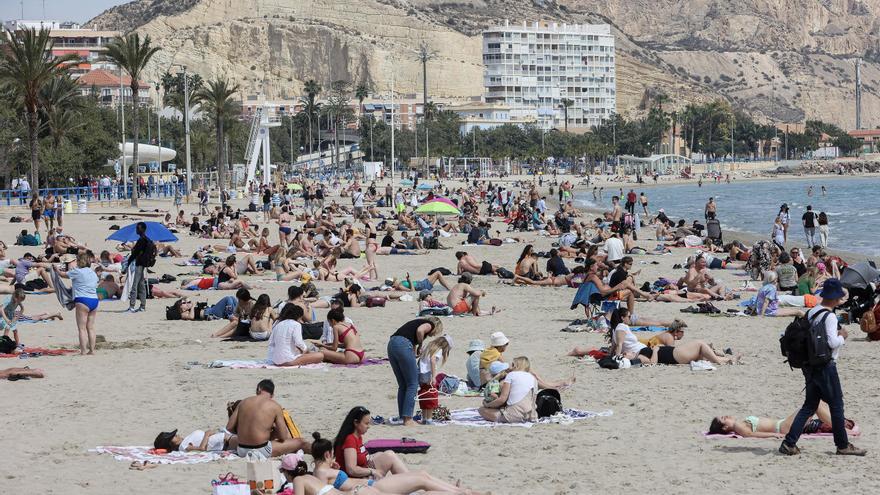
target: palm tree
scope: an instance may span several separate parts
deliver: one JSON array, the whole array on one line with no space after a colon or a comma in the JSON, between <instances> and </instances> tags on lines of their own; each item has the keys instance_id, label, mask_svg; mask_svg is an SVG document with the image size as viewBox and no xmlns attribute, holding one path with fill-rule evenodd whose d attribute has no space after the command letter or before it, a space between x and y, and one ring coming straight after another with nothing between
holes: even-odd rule
<instances>
[{"instance_id":1,"label":"palm tree","mask_svg":"<svg viewBox=\"0 0 880 495\"><path fill-rule=\"evenodd\" d=\"M224 124L235 112L236 106L231 96L239 91L239 85L230 83L228 79L219 77L210 81L197 92L195 96L196 101L203 107L204 111L213 117L215 125L217 152L216 156L219 182L221 190L226 187L226 160L224 160Z\"/></svg>"},{"instance_id":2,"label":"palm tree","mask_svg":"<svg viewBox=\"0 0 880 495\"><path fill-rule=\"evenodd\" d=\"M355 88L354 95L357 100L358 99L360 116L358 117L362 116L364 110L363 103L364 99L369 96L369 88L366 83L361 83Z\"/></svg>"},{"instance_id":3,"label":"palm tree","mask_svg":"<svg viewBox=\"0 0 880 495\"><path fill-rule=\"evenodd\" d=\"M563 110L564 114L564 131L568 133L568 110L574 103L574 101L568 98L561 98L561 106Z\"/></svg>"},{"instance_id":4,"label":"palm tree","mask_svg":"<svg viewBox=\"0 0 880 495\"><path fill-rule=\"evenodd\" d=\"M20 99L24 104L26 116L30 151L32 190L39 195L38 123L38 110L40 106L39 90L53 79L67 73L67 63L80 58L72 54L59 57L50 54L53 44L47 29L26 29L16 34L8 32L8 40L0 48L0 85L8 86Z\"/></svg>"},{"instance_id":5,"label":"palm tree","mask_svg":"<svg viewBox=\"0 0 880 495\"><path fill-rule=\"evenodd\" d=\"M333 156L334 167L338 167L339 157L339 132L340 128L344 130L346 125L351 119L352 110L349 104L350 98L350 82L342 80L337 80L332 83L331 88L331 93L325 106L325 110L330 117L334 134L334 146L335 150Z\"/></svg>"},{"instance_id":6,"label":"palm tree","mask_svg":"<svg viewBox=\"0 0 880 495\"><path fill-rule=\"evenodd\" d=\"M310 79L304 83L304 90L306 94L306 98L303 100L305 104L305 109L310 120L309 131L309 145L310 153L312 153L312 147L314 140L312 136L312 130L311 119L314 119L315 126L319 127L318 115L319 115L320 106L316 101L317 96L321 93L322 89L321 85L317 81Z\"/></svg>"},{"instance_id":7,"label":"palm tree","mask_svg":"<svg viewBox=\"0 0 880 495\"><path fill-rule=\"evenodd\" d=\"M139 34L135 32L124 36L116 38L106 45L105 57L126 71L130 78L130 85L132 96L133 115L138 116L140 79L141 75L152 58L161 48L152 46L150 36L146 35L142 41ZM132 163L134 168L133 177L133 186L131 200L131 205L136 207L138 203L137 197L138 179L138 161L139 119L135 117L132 121L132 130L134 139ZM124 96L120 100L120 104L124 104ZM124 162L124 151L125 143L123 143L123 164Z\"/></svg>"}]
</instances>

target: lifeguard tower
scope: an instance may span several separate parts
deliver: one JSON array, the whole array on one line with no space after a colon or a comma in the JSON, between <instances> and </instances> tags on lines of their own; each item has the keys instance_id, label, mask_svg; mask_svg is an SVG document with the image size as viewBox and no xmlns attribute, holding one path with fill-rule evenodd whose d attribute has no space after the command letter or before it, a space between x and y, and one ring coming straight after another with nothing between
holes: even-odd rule
<instances>
[{"instance_id":1,"label":"lifeguard tower","mask_svg":"<svg viewBox=\"0 0 880 495\"><path fill-rule=\"evenodd\" d=\"M282 126L278 117L270 117L268 107L262 94L263 103L257 107L253 117L250 135L245 155L247 162L247 170L245 186L250 186L256 178L257 166L262 150L261 184L270 184L272 180L272 170L276 167L271 162L269 131L270 128Z\"/></svg>"}]
</instances>

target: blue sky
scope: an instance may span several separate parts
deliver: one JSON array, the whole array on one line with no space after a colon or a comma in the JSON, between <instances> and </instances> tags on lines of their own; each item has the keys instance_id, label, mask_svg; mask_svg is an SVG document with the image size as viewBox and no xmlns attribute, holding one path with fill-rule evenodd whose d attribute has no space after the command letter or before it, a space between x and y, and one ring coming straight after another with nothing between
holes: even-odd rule
<instances>
[{"instance_id":1,"label":"blue sky","mask_svg":"<svg viewBox=\"0 0 880 495\"><path fill-rule=\"evenodd\" d=\"M45 3L46 20L50 20L84 22L91 19L110 7L128 2L130 0L23 0L24 12L24 19L35 20L43 19L43 4ZM0 0L0 20L18 19L22 17L22 0Z\"/></svg>"}]
</instances>

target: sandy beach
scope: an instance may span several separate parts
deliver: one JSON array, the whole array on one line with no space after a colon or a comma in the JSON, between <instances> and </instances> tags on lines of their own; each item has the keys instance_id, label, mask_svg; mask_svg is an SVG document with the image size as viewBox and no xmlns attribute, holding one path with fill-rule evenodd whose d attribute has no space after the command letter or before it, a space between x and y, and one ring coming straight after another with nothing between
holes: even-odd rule
<instances>
[{"instance_id":1,"label":"sandy beach","mask_svg":"<svg viewBox=\"0 0 880 495\"><path fill-rule=\"evenodd\" d=\"M407 465L472 488L499 494L677 493L810 493L818 491L873 493L880 485L873 467L880 452L877 415L880 397L874 378L880 367L872 358L880 343L870 343L854 324L838 365L846 400L846 416L861 425L862 436L850 440L869 451L865 458L835 456L831 438L801 440L802 455L790 458L777 454L778 439L707 439L702 435L715 415L784 417L796 411L803 399L803 375L782 362L777 338L791 318L715 317L679 313L686 304L637 303L636 314L664 321L682 316L689 325L684 340L699 339L744 355L744 364L697 372L686 366L659 366L610 371L565 355L575 346L605 346L601 334L560 332L570 321L583 315L583 310L568 310L575 289L504 286L495 276L477 277L474 285L488 293L481 306L501 309L495 316L443 318L444 327L457 343L443 372L465 377L466 343L473 338L488 342L490 333L501 330L512 340L505 357L529 356L533 370L546 379L577 378L575 385L562 393L563 406L613 414L567 424L543 424L528 428L471 428L456 426L372 427L367 438L413 437L433 444L427 454L404 455ZM126 314L127 302L101 301L96 332L107 339L95 356L47 356L30 359L0 359L0 369L24 365L45 370L46 379L0 383L0 414L7 420L2 444L5 471L0 477L0 493L119 494L210 494L211 480L228 471L245 477L245 460L162 466L144 471L129 471L129 463L88 451L100 445L150 445L159 431L216 428L226 425L226 402L251 396L259 379L273 378L278 402L290 410L303 432L317 431L332 439L349 409L359 404L386 418L396 414L396 385L390 366L286 370L210 369L202 365L218 359L264 359L266 343L223 342L209 336L222 322L165 321L165 308L173 299L151 299L146 313ZM391 302L383 308L345 308L360 332L369 357L385 357L389 334L417 314L417 302ZM378 256L380 277L424 277L430 269L443 266L455 271L454 253L466 236L461 233L441 242L452 248L415 256ZM135 213L127 207L99 207L90 203L89 213L65 216L65 231L98 252L116 245L105 240L110 225L130 222L99 220L100 215ZM62 310L65 320L19 326L23 341L30 346L76 348L74 313ZM691 249L673 249L671 256L634 255L639 283L680 275L671 267L693 253ZM462 247L476 258L512 269L525 242L500 245ZM24 209L0 209L0 237L10 245L8 256L15 259L31 248L11 245L20 230L34 225L8 222L10 215L28 216ZM288 284L267 280L270 276L247 276L245 280L258 286L251 294L268 293L274 302L283 299ZM55 295L29 295L24 303L26 314L61 311ZM196 273L198 267L177 267L164 257L155 266L156 275ZM546 252L556 238L518 231L514 235ZM188 255L209 241L182 233L176 246ZM450 410L479 406L479 398L440 398ZM715 276L734 288L747 279L732 270L716 270ZM212 303L235 291L204 291L191 294L193 300ZM141 209L173 209L170 201L141 201ZM316 282L322 296L337 292L338 283ZM639 246L656 246L652 229L645 228ZM340 266L362 267L363 260L340 260ZM737 306L733 301L715 304L723 310ZM198 208L191 203L183 208L190 214ZM621 184L607 184L606 195ZM271 240L278 242L273 223Z\"/></svg>"}]
</instances>

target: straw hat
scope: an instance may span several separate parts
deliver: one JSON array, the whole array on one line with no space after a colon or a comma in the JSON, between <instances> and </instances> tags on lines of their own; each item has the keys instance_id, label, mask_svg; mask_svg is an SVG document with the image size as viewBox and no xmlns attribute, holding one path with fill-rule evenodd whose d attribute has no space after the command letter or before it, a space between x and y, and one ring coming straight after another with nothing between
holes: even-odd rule
<instances>
[{"instance_id":1,"label":"straw hat","mask_svg":"<svg viewBox=\"0 0 880 495\"><path fill-rule=\"evenodd\" d=\"M76 256L72 254L65 254L60 257L60 262L63 263L70 263L76 260Z\"/></svg>"}]
</instances>

